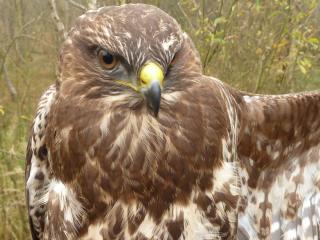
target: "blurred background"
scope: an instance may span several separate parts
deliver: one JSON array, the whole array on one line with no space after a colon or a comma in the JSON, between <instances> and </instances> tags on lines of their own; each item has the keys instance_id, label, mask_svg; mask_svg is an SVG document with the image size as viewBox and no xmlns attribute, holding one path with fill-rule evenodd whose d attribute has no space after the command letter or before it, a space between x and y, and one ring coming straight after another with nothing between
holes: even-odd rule
<instances>
[{"instance_id":1,"label":"blurred background","mask_svg":"<svg viewBox=\"0 0 320 240\"><path fill-rule=\"evenodd\" d=\"M320 89L320 0L182 0L178 1L166 0L133 1L73 0L0 0L0 239L30 239L24 197L24 175L25 153L27 137L38 99L43 91L54 82L59 49L64 34L70 27L77 16L81 15L84 11L106 5L142 2L158 6L177 19L181 26L193 39L201 55L203 63L203 71L207 74L217 77L236 88L251 92L275 94L299 91Z\"/></svg>"}]
</instances>

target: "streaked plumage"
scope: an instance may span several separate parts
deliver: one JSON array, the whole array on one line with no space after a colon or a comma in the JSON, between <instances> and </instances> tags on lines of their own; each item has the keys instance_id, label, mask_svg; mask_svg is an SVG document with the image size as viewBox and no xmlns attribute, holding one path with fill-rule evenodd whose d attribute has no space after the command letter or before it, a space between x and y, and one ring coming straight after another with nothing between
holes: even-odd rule
<instances>
[{"instance_id":1,"label":"streaked plumage","mask_svg":"<svg viewBox=\"0 0 320 240\"><path fill-rule=\"evenodd\" d=\"M27 202L33 239L237 239L286 239L316 239L319 235L319 192L320 94L313 93L272 96L249 95L235 90L216 79L202 75L199 55L187 34L183 33L174 19L155 7L141 4L133 4L116 7L107 7L88 12L78 18L61 50L59 80L45 92L41 99L31 132L27 153L26 180ZM103 67L97 58L104 48L103 60L109 64L109 53L118 59L116 67L111 70ZM141 72L149 62L153 64L144 78ZM159 110L159 90L164 76Z\"/></svg>"}]
</instances>

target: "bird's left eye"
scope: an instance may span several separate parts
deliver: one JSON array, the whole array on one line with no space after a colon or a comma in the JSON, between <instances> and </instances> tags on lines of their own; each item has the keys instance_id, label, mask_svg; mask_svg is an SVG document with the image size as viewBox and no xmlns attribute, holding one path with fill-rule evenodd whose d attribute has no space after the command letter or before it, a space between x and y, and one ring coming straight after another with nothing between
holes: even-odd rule
<instances>
[{"instance_id":1,"label":"bird's left eye","mask_svg":"<svg viewBox=\"0 0 320 240\"><path fill-rule=\"evenodd\" d=\"M114 68L118 65L119 62L118 59L107 51L103 49L101 49L100 51L99 49L98 55L99 61L102 67L108 70L110 70Z\"/></svg>"}]
</instances>

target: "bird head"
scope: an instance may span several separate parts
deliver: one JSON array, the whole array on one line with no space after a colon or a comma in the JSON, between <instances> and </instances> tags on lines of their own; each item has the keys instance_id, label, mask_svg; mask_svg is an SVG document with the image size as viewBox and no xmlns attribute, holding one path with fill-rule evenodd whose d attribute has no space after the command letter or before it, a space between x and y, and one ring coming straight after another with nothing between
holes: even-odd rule
<instances>
[{"instance_id":1,"label":"bird head","mask_svg":"<svg viewBox=\"0 0 320 240\"><path fill-rule=\"evenodd\" d=\"M89 99L94 98L108 99L110 103L125 105L132 108L142 105L145 101L156 117L159 111L162 95L168 92L180 91L188 87L190 80L201 73L201 66L198 53L190 39L181 29L178 23L171 17L157 7L141 4L128 4L128 5L104 7L97 10L89 11L77 19L74 26L70 31L66 40L63 45L60 57L60 71L58 85L61 95L71 95Z\"/></svg>"}]
</instances>

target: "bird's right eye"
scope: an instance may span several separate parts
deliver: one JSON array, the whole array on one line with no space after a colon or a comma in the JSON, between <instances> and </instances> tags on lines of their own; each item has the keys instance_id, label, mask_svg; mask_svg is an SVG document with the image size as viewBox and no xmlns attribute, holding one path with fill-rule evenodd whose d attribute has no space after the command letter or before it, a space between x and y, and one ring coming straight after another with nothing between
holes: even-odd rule
<instances>
[{"instance_id":1,"label":"bird's right eye","mask_svg":"<svg viewBox=\"0 0 320 240\"><path fill-rule=\"evenodd\" d=\"M105 49L101 49L100 51L99 49L98 56L100 64L104 69L109 70L113 69L114 68L118 65L119 61L116 57L111 54L106 50Z\"/></svg>"}]
</instances>

